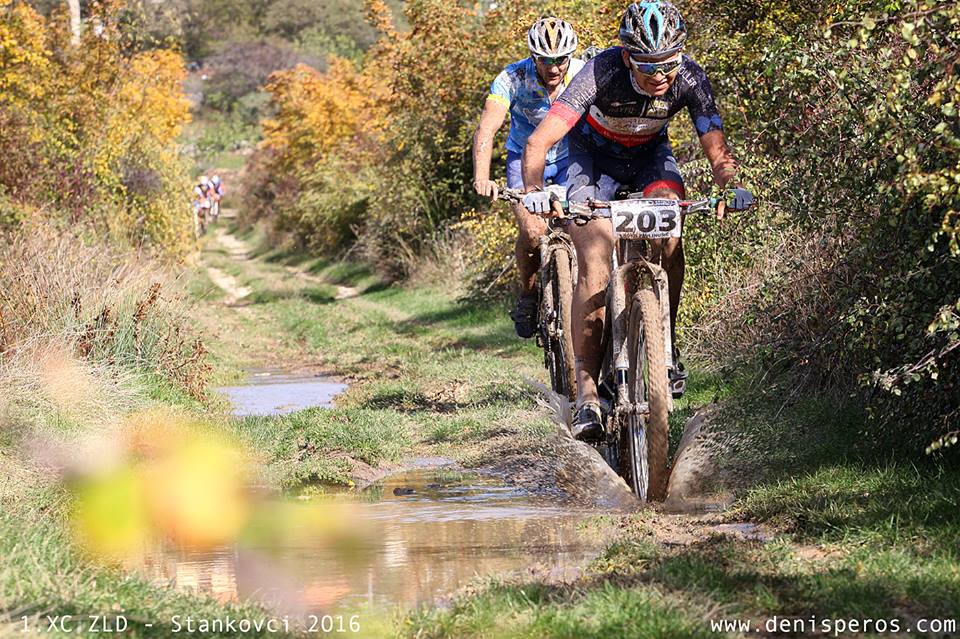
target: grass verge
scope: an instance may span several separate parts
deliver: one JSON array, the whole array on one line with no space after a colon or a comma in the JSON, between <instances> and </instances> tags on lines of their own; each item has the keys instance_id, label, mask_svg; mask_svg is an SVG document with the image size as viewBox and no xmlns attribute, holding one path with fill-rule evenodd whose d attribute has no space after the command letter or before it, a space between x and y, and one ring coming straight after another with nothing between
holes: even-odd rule
<instances>
[{"instance_id":1,"label":"grass verge","mask_svg":"<svg viewBox=\"0 0 960 639\"><path fill-rule=\"evenodd\" d=\"M406 615L397 630L406 637L687 637L743 634L737 628L710 625L735 618L752 625L746 635L764 634L771 620L895 619L901 628L919 631L921 618L960 618L960 567L955 512L960 476L954 465L927 460L903 461L872 445L862 410L842 396L798 396L786 378L763 382L748 373L699 375L694 363L690 390L670 419L674 450L685 422L699 407L719 400L723 406L717 419L728 442L720 469L739 478L737 503L727 514L702 518L650 512L618 519L617 540L571 584L551 584L539 578L493 578L467 586L447 607L422 609ZM516 340L501 308L456 303L449 292L427 288L407 289L366 280L367 272L275 252L232 266L234 277L254 291L235 317L245 344L268 344L280 363L310 364L324 371L348 372L352 386L333 411L306 411L292 416L244 420L237 427L242 437L262 452L276 481L289 486L312 481L351 482L359 468L390 464L412 454L447 454L469 465L486 463L511 446L533 448L553 429L517 382L523 376L543 379L536 346ZM717 531L716 523L741 521L763 524L764 539L747 539ZM326 277L358 290L340 301ZM824 628L792 626L793 635L814 635ZM671 526L683 529L683 540L669 539ZM212 255L213 264L230 257Z\"/></svg>"},{"instance_id":2,"label":"grass verge","mask_svg":"<svg viewBox=\"0 0 960 639\"><path fill-rule=\"evenodd\" d=\"M77 502L71 487L94 468L109 471L117 451L111 445L126 437L130 414L158 405L175 405L186 411L202 411L207 367L204 344L196 338L188 310L182 306L166 272L152 262L84 241L42 226L5 237L0 253L0 315L4 318L0 349L0 480L0 636L34 633L69 635L92 632L93 614L102 632L106 619L115 630L125 623L124 637L169 637L176 617L261 618L266 612L252 606L222 604L210 598L180 593L85 553L76 542L68 519ZM213 630L199 636L235 636L235 632ZM60 621L51 631L49 616ZM253 632L247 636L267 636L265 632Z\"/></svg>"}]
</instances>

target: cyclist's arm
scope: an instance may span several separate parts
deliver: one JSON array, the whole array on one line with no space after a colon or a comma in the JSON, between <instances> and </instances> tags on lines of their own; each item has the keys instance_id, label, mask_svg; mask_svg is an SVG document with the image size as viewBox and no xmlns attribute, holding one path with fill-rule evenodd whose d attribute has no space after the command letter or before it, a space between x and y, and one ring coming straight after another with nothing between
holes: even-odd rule
<instances>
[{"instance_id":1,"label":"cyclist's arm","mask_svg":"<svg viewBox=\"0 0 960 639\"><path fill-rule=\"evenodd\" d=\"M486 193L490 179L490 167L492 155L494 136L504 123L509 105L498 99L490 97L486 100L474 138L473 153L474 177L474 188L483 195L497 195L494 193Z\"/></svg>"},{"instance_id":2,"label":"cyclist's arm","mask_svg":"<svg viewBox=\"0 0 960 639\"><path fill-rule=\"evenodd\" d=\"M737 177L737 164L727 144L722 130L713 130L701 136L700 141L705 154L709 160L713 173L715 183L722 188L731 183L731 185L738 184Z\"/></svg>"},{"instance_id":3,"label":"cyclist's arm","mask_svg":"<svg viewBox=\"0 0 960 639\"><path fill-rule=\"evenodd\" d=\"M710 162L715 182L719 187L726 187L729 182L736 183L737 164L726 142L721 118L712 87L702 67L690 58L684 57L685 73L678 79L683 81L681 90L683 98L705 154Z\"/></svg>"},{"instance_id":4,"label":"cyclist's arm","mask_svg":"<svg viewBox=\"0 0 960 639\"><path fill-rule=\"evenodd\" d=\"M712 167L715 183L722 188L731 187L740 184L737 175L737 164L727 144L721 129L711 131L700 136L700 141L706 155ZM721 200L718 204L716 214L719 221L724 218L727 206L725 201Z\"/></svg>"},{"instance_id":5,"label":"cyclist's arm","mask_svg":"<svg viewBox=\"0 0 960 639\"><path fill-rule=\"evenodd\" d=\"M522 172L525 192L544 188L543 179L547 154L550 148L562 140L572 127L567 121L551 112L542 121L528 139L522 158Z\"/></svg>"}]
</instances>

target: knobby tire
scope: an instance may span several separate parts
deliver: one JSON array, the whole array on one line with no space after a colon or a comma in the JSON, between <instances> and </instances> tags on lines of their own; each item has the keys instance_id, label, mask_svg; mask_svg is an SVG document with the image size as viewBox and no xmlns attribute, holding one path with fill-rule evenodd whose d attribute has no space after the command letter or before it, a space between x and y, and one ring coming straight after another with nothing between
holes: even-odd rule
<instances>
[{"instance_id":1,"label":"knobby tire","mask_svg":"<svg viewBox=\"0 0 960 639\"><path fill-rule=\"evenodd\" d=\"M628 380L630 401L635 405L646 401L650 410L647 418L637 414L628 415L621 433L627 439L626 456L622 457L627 466L631 487L642 501L659 501L665 498L669 475L668 460L669 428L668 420L669 388L659 299L652 288L642 288L634 295L630 313L628 340L630 367Z\"/></svg>"},{"instance_id":2,"label":"knobby tire","mask_svg":"<svg viewBox=\"0 0 960 639\"><path fill-rule=\"evenodd\" d=\"M563 386L562 390L555 388L558 393L566 395L570 401L576 401L576 376L573 344L572 313L573 284L571 276L571 254L565 249L558 249L553 252L555 301L558 324L561 334L555 345L554 357L556 370Z\"/></svg>"}]
</instances>

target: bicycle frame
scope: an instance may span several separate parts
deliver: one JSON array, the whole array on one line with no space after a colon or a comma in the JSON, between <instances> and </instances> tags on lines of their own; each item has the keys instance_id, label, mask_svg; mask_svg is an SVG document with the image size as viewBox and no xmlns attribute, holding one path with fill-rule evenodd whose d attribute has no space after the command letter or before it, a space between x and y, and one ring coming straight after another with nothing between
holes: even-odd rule
<instances>
[{"instance_id":1,"label":"bicycle frame","mask_svg":"<svg viewBox=\"0 0 960 639\"><path fill-rule=\"evenodd\" d=\"M569 324L572 301L569 297L558 298L563 287L557 282L561 272L570 280L565 288L568 297L578 275L578 264L576 251L567 230L571 220L560 217L547 220L547 229L538 239L540 265L537 276L540 317L538 323L537 343L544 351L544 365L550 373L553 390L572 398L577 390L573 369L572 331ZM498 198L515 203L520 203L522 194L515 190L503 189ZM559 266L562 261L566 267L559 271Z\"/></svg>"},{"instance_id":2,"label":"bicycle frame","mask_svg":"<svg viewBox=\"0 0 960 639\"><path fill-rule=\"evenodd\" d=\"M644 278L648 278L661 303L661 320L664 327L664 349L668 371L674 367L672 340L670 326L669 284L665 270L659 265L646 259L647 239L622 237L615 227L613 215L609 211L609 202L591 201L575 203L557 200L565 215L551 218L549 233L540 238L541 265L548 263L557 241L563 242L571 254L573 279L577 282L577 265L576 252L568 235L560 231L562 219L565 223L601 218L607 219L617 243L612 252L607 321L610 331L616 399L613 412L619 415L650 412L647 406L631 404L628 396L627 383L629 367L629 354L625 347L630 300ZM715 198L696 201L684 201L678 202L684 214L713 209L718 202ZM520 201L522 192L504 190L501 196L515 202ZM673 409L672 396L668 401L669 410Z\"/></svg>"},{"instance_id":3,"label":"bicycle frame","mask_svg":"<svg viewBox=\"0 0 960 639\"><path fill-rule=\"evenodd\" d=\"M629 367L629 354L624 346L627 339L628 306L634 292L638 290L643 279L647 277L661 304L661 321L664 328L664 349L668 371L674 367L671 331L668 276L661 266L647 259L648 239L636 237L624 237L616 228L613 215L600 213L598 209L608 209L609 202L592 201L585 204L591 218L603 218L609 221L612 235L616 240L616 245L611 253L611 269L607 320L611 328L610 334L615 386L617 390L614 411L619 415L648 412L648 407L631 405L626 389ZM678 202L684 214L711 209L716 206L716 199L706 199L698 201L683 201ZM672 396L668 401L669 410L673 409ZM586 216L580 212L580 219Z\"/></svg>"},{"instance_id":4,"label":"bicycle frame","mask_svg":"<svg viewBox=\"0 0 960 639\"><path fill-rule=\"evenodd\" d=\"M712 198L696 201L666 201L661 198L630 198L650 201L622 206L603 201L569 202L550 194L549 205L541 196L530 201L541 217L552 218L550 235L541 239L541 259L547 264L557 247L557 219L581 225L598 218L607 218L615 242L610 259L610 278L607 286L601 372L597 381L604 433L599 440L591 442L612 468L624 477L641 500L665 498L669 473L668 445L669 431L668 416L674 405L669 379L674 368L668 278L664 267L649 259L651 242L681 237L683 216L692 212L715 209L720 199ZM516 191L503 194L513 201L521 201L522 194ZM563 238L565 246L573 243Z\"/></svg>"}]
</instances>

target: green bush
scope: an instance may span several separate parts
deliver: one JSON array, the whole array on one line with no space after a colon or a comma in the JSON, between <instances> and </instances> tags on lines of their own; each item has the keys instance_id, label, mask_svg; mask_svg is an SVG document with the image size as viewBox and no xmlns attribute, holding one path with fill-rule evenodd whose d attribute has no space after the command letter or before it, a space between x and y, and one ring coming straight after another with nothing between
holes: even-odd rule
<instances>
[{"instance_id":1,"label":"green bush","mask_svg":"<svg viewBox=\"0 0 960 639\"><path fill-rule=\"evenodd\" d=\"M795 370L801 381L844 386L859 380L883 439L912 451L956 427L960 399L957 319L960 300L960 252L957 248L957 210L960 205L960 172L955 105L960 99L960 84L954 68L960 11L956 6L913 1L893 3L857 2L818 6L805 3L698 3L697 46L724 103L742 108L727 112L728 130L746 160L748 179L760 189L766 203L750 216L761 221L748 228L736 223L710 238L691 232L692 261L710 264L694 282L693 291L710 290L706 303L686 318L700 325L709 318L724 329L709 333L703 345L723 357L763 357Z\"/></svg>"}]
</instances>

